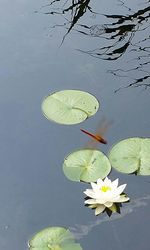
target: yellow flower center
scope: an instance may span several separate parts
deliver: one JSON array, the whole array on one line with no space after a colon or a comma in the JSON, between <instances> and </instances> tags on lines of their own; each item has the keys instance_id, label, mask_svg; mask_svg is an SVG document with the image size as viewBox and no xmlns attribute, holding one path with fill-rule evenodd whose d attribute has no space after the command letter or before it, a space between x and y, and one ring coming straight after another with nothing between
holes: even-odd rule
<instances>
[{"instance_id":1,"label":"yellow flower center","mask_svg":"<svg viewBox=\"0 0 150 250\"><path fill-rule=\"evenodd\" d=\"M102 186L101 188L101 192L102 191L104 192L111 191L111 188L108 186Z\"/></svg>"}]
</instances>

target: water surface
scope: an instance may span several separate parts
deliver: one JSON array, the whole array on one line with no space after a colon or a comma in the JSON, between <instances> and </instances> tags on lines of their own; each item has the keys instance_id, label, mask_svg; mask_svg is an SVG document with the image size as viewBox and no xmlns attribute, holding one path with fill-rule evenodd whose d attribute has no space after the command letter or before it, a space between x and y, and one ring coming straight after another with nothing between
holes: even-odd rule
<instances>
[{"instance_id":1,"label":"water surface","mask_svg":"<svg viewBox=\"0 0 150 250\"><path fill-rule=\"evenodd\" d=\"M71 28L73 18L70 12L62 13L64 7L60 0L50 6L46 6L50 1L12 1L6 0L1 2L0 14L1 18L0 27L0 36L1 44L0 49L1 59L0 72L1 80L0 103L0 146L1 150L0 165L1 172L0 177L0 196L1 200L0 211L0 248L5 250L12 249L27 249L27 243L34 233L48 226L63 226L68 227L72 230L84 249L89 250L93 249L140 250L148 250L150 242L149 237L150 219L149 221L150 198L149 190L150 188L149 177L119 174L113 170L111 174L112 180L119 176L121 184L127 183L127 192L131 199L130 204L123 204L122 215L113 215L110 219L104 215L95 218L93 211L83 206L84 198L83 191L89 186L82 183L75 183L67 180L62 171L62 163L65 156L72 151L85 145L88 139L85 135L80 132L81 127L92 131L96 129L103 116L114 122L107 132L106 137L109 143L99 147L103 152L107 153L115 142L125 138L138 136L143 137L149 137L149 126L150 122L149 109L149 80L150 72L149 24L150 6L149 1L100 1L90 1L86 10ZM94 94L100 102L101 108L95 116L81 124L73 126L61 126L46 120L41 112L41 101L48 93L63 89L80 89ZM71 26L69 32L61 45L63 37ZM43 14L57 10L58 14ZM119 15L118 19L113 15ZM70 4L68 0L66 7Z\"/></svg>"}]
</instances>

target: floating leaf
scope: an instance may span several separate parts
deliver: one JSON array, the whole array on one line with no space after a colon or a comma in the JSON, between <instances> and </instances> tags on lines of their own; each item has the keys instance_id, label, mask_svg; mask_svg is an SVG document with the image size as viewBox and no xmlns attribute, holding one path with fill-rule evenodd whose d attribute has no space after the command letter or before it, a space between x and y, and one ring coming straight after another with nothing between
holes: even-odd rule
<instances>
[{"instance_id":1,"label":"floating leaf","mask_svg":"<svg viewBox=\"0 0 150 250\"><path fill-rule=\"evenodd\" d=\"M109 157L109 159L113 167L117 170L121 172L129 174L134 172L139 175L150 175L150 139L148 138L130 138L121 141L114 146L110 152Z\"/></svg>"},{"instance_id":2,"label":"floating leaf","mask_svg":"<svg viewBox=\"0 0 150 250\"><path fill-rule=\"evenodd\" d=\"M53 93L44 99L43 103L42 104L42 110L44 115L47 119L52 120L58 123L67 125L76 124L81 122L88 118L96 113L99 107L99 103L95 97L89 93L77 90L65 90Z\"/></svg>"},{"instance_id":3,"label":"floating leaf","mask_svg":"<svg viewBox=\"0 0 150 250\"><path fill-rule=\"evenodd\" d=\"M82 250L81 246L79 244L75 243L73 236L69 230L65 228L61 227L49 227L51 228L47 228L37 233L29 242L29 249L32 250L73 250Z\"/></svg>"},{"instance_id":4,"label":"floating leaf","mask_svg":"<svg viewBox=\"0 0 150 250\"><path fill-rule=\"evenodd\" d=\"M73 181L96 182L95 181L99 178L104 179L109 173L111 169L111 167L110 163L108 159L102 152L98 150L88 149L83 149L81 150L75 151L65 158L63 166L63 171L67 178Z\"/></svg>"}]
</instances>

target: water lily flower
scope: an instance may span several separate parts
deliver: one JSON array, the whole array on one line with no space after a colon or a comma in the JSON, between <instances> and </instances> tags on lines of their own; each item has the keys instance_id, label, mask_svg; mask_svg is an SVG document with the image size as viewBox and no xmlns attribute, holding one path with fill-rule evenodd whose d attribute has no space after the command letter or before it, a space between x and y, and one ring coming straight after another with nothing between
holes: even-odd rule
<instances>
[{"instance_id":1,"label":"water lily flower","mask_svg":"<svg viewBox=\"0 0 150 250\"><path fill-rule=\"evenodd\" d=\"M129 201L129 197L126 196L123 192L126 186L126 184L124 184L120 186L118 186L118 179L111 181L107 176L104 180L100 179L97 180L97 183L91 183L92 189L87 189L84 192L88 197L89 198L85 200L85 204L86 204L91 208L95 208L95 215L97 215L101 213L106 209L108 209L112 212L116 212L117 210L117 208L116 203L120 203Z\"/></svg>"}]
</instances>

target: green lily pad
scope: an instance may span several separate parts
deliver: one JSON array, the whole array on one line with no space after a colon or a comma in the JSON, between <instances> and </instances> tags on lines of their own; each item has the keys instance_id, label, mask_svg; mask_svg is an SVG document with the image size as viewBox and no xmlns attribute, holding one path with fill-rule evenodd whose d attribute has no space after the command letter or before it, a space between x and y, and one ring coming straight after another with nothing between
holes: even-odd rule
<instances>
[{"instance_id":1,"label":"green lily pad","mask_svg":"<svg viewBox=\"0 0 150 250\"><path fill-rule=\"evenodd\" d=\"M114 146L110 152L109 157L109 159L113 167L120 172L129 174L134 172L139 175L150 175L150 139L148 138L130 138L121 141Z\"/></svg>"},{"instance_id":2,"label":"green lily pad","mask_svg":"<svg viewBox=\"0 0 150 250\"><path fill-rule=\"evenodd\" d=\"M74 152L67 156L64 161L63 166L63 170L66 177L71 180L74 181L94 182L99 178L103 179L104 178L110 173L111 167L110 163L108 159L102 152L98 150L88 149L83 149Z\"/></svg>"},{"instance_id":3,"label":"green lily pad","mask_svg":"<svg viewBox=\"0 0 150 250\"><path fill-rule=\"evenodd\" d=\"M44 116L48 119L56 122L60 124L64 124L68 125L75 124L79 123L83 121L96 113L99 107L99 103L95 97L89 93L77 90L64 90L57 92L53 93L45 98L43 101L42 105L42 109Z\"/></svg>"},{"instance_id":4,"label":"green lily pad","mask_svg":"<svg viewBox=\"0 0 150 250\"><path fill-rule=\"evenodd\" d=\"M65 228L61 227L49 227L51 228L47 228L37 233L29 242L29 249L32 250L73 250L82 250L81 246L79 244L75 243L73 236L69 230Z\"/></svg>"}]
</instances>

